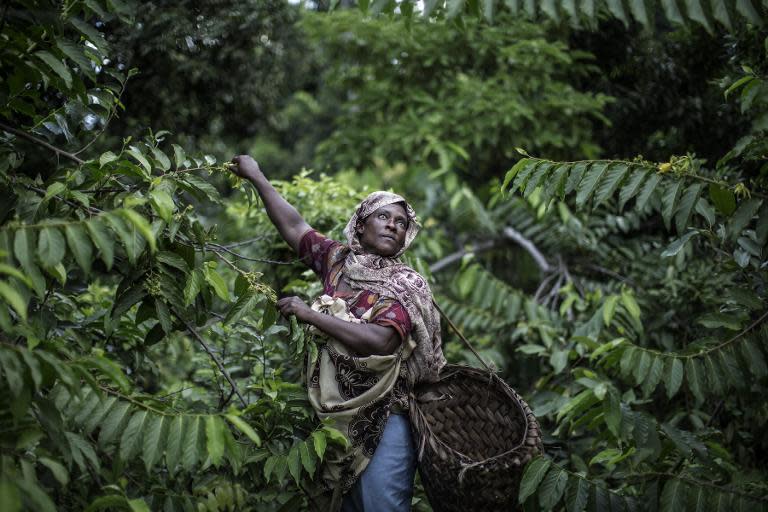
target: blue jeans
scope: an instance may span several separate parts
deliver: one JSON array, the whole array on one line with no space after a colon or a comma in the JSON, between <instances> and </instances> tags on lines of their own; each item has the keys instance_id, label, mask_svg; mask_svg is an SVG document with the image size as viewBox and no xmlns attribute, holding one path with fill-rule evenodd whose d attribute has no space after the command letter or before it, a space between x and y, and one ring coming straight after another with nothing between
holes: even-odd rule
<instances>
[{"instance_id":1,"label":"blue jeans","mask_svg":"<svg viewBox=\"0 0 768 512\"><path fill-rule=\"evenodd\" d=\"M399 414L390 414L381 439L370 462L348 494L344 496L341 512L397 512L410 510L416 466L416 456L407 415Z\"/></svg>"}]
</instances>

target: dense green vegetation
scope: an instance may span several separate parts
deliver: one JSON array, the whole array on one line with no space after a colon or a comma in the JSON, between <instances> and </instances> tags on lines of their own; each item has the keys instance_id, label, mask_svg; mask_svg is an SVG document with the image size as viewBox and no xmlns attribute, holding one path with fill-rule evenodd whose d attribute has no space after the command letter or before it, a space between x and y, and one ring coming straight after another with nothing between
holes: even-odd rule
<instances>
[{"instance_id":1,"label":"dense green vegetation","mask_svg":"<svg viewBox=\"0 0 768 512\"><path fill-rule=\"evenodd\" d=\"M223 161L248 150L313 226L335 237L366 190L391 187L413 201L425 227L407 259L430 278L440 304L507 381L529 400L544 427L546 455L528 465L519 496L528 510L735 510L768 508L766 460L768 300L768 33L760 26L767 6L753 0L664 2L522 2L473 1L425 2L426 17L413 12L414 2L358 2L360 8L318 12L282 1L164 2L25 0L0 6L0 391L0 510L302 510L326 450L346 438L312 416L303 388L302 359L317 348L296 323L279 318L273 304L279 293L314 298L320 286L278 237L250 187L231 176ZM446 355L451 362L478 364L446 329ZM431 510L420 492L414 508Z\"/></svg>"}]
</instances>

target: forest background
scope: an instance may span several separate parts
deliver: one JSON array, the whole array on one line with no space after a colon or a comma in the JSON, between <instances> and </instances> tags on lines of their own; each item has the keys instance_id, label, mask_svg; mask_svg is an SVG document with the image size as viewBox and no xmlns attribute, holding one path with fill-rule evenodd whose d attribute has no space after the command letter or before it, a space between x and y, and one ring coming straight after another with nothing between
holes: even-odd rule
<instances>
[{"instance_id":1,"label":"forest background","mask_svg":"<svg viewBox=\"0 0 768 512\"><path fill-rule=\"evenodd\" d=\"M768 39L765 0L676 0L375 1L292 4L281 0L161 1L7 1L0 9L0 382L0 510L300 510L328 446L347 442L342 434L312 417L302 384L301 361L317 347L296 324L279 318L273 305L276 295L316 296L320 286L276 235L251 187L232 177L224 163L237 153L251 153L284 195L321 231L338 238L357 201L376 188L393 188L413 201L424 227L406 260L430 279L438 301L506 381L527 398L544 427L546 455L528 465L519 496L527 510L759 510L768 507L766 404L768 185ZM445 350L449 361L479 364L445 328ZM420 489L414 509L431 510Z\"/></svg>"}]
</instances>

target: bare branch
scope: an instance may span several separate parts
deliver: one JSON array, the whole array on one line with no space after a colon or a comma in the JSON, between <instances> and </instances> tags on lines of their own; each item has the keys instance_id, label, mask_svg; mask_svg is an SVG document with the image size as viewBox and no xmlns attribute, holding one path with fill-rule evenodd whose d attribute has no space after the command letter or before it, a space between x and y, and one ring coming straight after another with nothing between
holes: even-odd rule
<instances>
[{"instance_id":1,"label":"bare branch","mask_svg":"<svg viewBox=\"0 0 768 512\"><path fill-rule=\"evenodd\" d=\"M532 241L525 237L518 231L511 227L508 226L503 229L504 236L514 241L529 253L540 268L541 272L546 273L552 271L552 267L542 253L538 249Z\"/></svg>"},{"instance_id":2,"label":"bare branch","mask_svg":"<svg viewBox=\"0 0 768 512\"><path fill-rule=\"evenodd\" d=\"M435 273L462 259L466 254L483 252L497 246L497 240L486 240L488 241L479 242L474 244L469 248L462 249L450 254L430 265L430 272Z\"/></svg>"},{"instance_id":3,"label":"bare branch","mask_svg":"<svg viewBox=\"0 0 768 512\"><path fill-rule=\"evenodd\" d=\"M215 363L232 388L232 390L238 397L244 407L248 405L238 388L236 384L218 357L211 349L200 335L189 322L182 318L175 309L171 308L174 315L184 324L188 331L201 345Z\"/></svg>"},{"instance_id":4,"label":"bare branch","mask_svg":"<svg viewBox=\"0 0 768 512\"><path fill-rule=\"evenodd\" d=\"M51 151L80 165L84 164L86 162L73 154L56 147L48 143L41 139L21 130L14 128L3 123L0 123L0 129L6 131L43 147Z\"/></svg>"}]
</instances>

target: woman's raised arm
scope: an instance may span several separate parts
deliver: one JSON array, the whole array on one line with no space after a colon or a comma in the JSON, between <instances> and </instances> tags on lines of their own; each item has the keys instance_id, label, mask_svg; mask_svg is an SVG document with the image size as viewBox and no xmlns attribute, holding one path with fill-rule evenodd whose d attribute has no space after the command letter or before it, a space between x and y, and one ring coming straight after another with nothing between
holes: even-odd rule
<instances>
[{"instance_id":1,"label":"woman's raised arm","mask_svg":"<svg viewBox=\"0 0 768 512\"><path fill-rule=\"evenodd\" d=\"M261 197L270 220L275 225L283 239L297 252L301 236L311 228L295 208L278 193L263 174L255 160L247 155L238 155L231 160L233 164L232 171L237 175L252 182Z\"/></svg>"}]
</instances>

